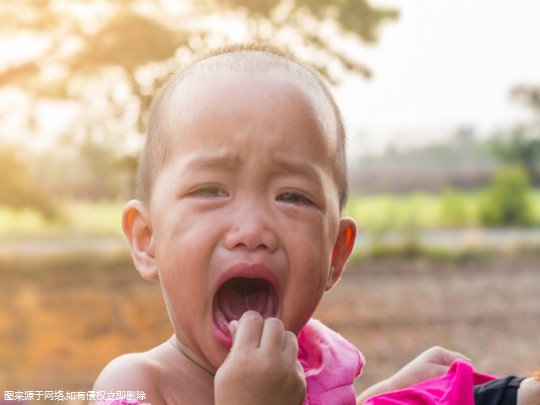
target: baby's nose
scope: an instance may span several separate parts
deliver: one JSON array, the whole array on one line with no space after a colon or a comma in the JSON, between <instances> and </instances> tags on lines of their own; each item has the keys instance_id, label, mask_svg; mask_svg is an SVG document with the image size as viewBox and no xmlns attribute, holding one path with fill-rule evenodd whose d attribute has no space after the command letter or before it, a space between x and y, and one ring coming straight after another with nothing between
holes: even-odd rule
<instances>
[{"instance_id":1,"label":"baby's nose","mask_svg":"<svg viewBox=\"0 0 540 405\"><path fill-rule=\"evenodd\" d=\"M225 238L225 244L228 249L234 249L241 248L249 250L254 250L265 249L271 252L277 250L278 238L270 220L269 216L257 209L250 209L243 212L239 212L233 219Z\"/></svg>"}]
</instances>

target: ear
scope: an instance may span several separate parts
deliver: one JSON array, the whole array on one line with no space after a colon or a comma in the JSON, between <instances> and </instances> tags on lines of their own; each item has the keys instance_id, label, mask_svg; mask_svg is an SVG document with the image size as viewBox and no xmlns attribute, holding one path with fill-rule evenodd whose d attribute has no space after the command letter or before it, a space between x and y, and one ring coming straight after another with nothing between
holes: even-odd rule
<instances>
[{"instance_id":1,"label":"ear","mask_svg":"<svg viewBox=\"0 0 540 405\"><path fill-rule=\"evenodd\" d=\"M124 208L122 218L122 226L124 234L128 241L130 248L132 258L136 268L142 277L147 280L155 280L158 276L157 267L157 263L155 255L152 231L150 220L150 213L147 204L137 200L133 200L128 202Z\"/></svg>"},{"instance_id":2,"label":"ear","mask_svg":"<svg viewBox=\"0 0 540 405\"><path fill-rule=\"evenodd\" d=\"M346 262L350 255L354 247L357 227L354 219L347 217L340 220L338 233L333 250L331 262L331 269L326 287L326 292L334 286L341 276Z\"/></svg>"}]
</instances>

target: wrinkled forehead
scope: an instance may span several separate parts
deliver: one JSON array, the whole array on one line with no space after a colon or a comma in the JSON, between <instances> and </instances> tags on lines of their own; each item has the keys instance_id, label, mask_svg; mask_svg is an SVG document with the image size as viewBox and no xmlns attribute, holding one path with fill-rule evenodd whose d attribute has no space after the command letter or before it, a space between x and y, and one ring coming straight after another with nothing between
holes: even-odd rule
<instances>
[{"instance_id":1,"label":"wrinkled forehead","mask_svg":"<svg viewBox=\"0 0 540 405\"><path fill-rule=\"evenodd\" d=\"M202 99L212 98L214 93L227 89L230 93L229 97L235 97L235 90L242 86L252 86L258 83L266 85L266 89L276 86L270 93L275 93L281 89L287 89L297 95L307 104L313 112L313 117L318 123L321 129L321 133L325 134L328 147L335 152L337 141L337 118L329 98L322 86L320 80L306 68L282 57L261 52L253 51L239 51L212 57L198 62L184 70L180 75L174 78L166 101L162 107L166 109L161 117L165 118L167 134L175 133L181 136L176 125L182 117L184 111L186 116L192 107ZM260 96L268 95L268 91Z\"/></svg>"}]
</instances>

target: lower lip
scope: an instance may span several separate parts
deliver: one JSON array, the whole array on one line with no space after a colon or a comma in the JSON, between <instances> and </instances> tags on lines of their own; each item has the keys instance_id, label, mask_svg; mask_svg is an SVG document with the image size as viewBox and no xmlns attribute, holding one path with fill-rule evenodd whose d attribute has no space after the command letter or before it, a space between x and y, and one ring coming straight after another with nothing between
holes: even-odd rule
<instances>
[{"instance_id":1,"label":"lower lip","mask_svg":"<svg viewBox=\"0 0 540 405\"><path fill-rule=\"evenodd\" d=\"M232 337L230 332L228 328L228 324L226 320L221 316L221 314L217 308L213 308L212 326L214 334L219 344L228 350L230 350L232 343Z\"/></svg>"}]
</instances>

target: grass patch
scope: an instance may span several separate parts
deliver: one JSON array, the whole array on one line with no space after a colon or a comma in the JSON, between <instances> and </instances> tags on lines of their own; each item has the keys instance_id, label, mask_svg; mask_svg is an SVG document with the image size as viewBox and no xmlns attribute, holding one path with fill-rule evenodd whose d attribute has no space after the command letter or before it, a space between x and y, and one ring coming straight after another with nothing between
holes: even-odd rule
<instances>
[{"instance_id":1,"label":"grass patch","mask_svg":"<svg viewBox=\"0 0 540 405\"><path fill-rule=\"evenodd\" d=\"M69 236L112 236L121 235L121 216L123 205L113 202L68 201L57 204L57 215L53 218L47 218L41 213L34 209L16 209L0 206L0 238L56 237Z\"/></svg>"},{"instance_id":2,"label":"grass patch","mask_svg":"<svg viewBox=\"0 0 540 405\"><path fill-rule=\"evenodd\" d=\"M360 263L366 261L390 259L390 258L399 259L427 259L435 261L454 263L461 263L477 261L482 261L493 258L501 253L494 250L479 248L474 248L458 250L441 247L433 247L407 243L401 244L387 244L379 243L370 246L364 249L359 249L355 250L349 259L350 264Z\"/></svg>"},{"instance_id":3,"label":"grass patch","mask_svg":"<svg viewBox=\"0 0 540 405\"><path fill-rule=\"evenodd\" d=\"M466 192L460 192L452 190L446 190L439 194L416 193L405 195L393 195L385 194L361 197L357 196L351 196L344 214L354 217L360 228L372 233L380 233L389 230L425 229L462 228L481 227L481 205L485 195L484 191ZM531 190L528 195L531 207L532 222L536 225L540 224L540 190Z\"/></svg>"}]
</instances>

